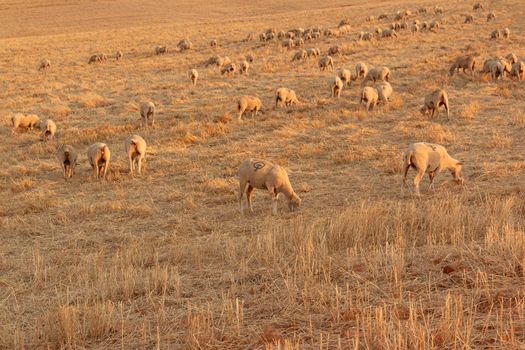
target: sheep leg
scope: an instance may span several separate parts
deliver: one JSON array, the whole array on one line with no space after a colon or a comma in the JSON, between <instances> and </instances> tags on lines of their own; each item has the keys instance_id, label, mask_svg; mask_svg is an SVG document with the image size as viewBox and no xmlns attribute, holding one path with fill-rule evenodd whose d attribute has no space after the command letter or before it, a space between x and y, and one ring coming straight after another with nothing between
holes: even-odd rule
<instances>
[{"instance_id":1,"label":"sheep leg","mask_svg":"<svg viewBox=\"0 0 525 350\"><path fill-rule=\"evenodd\" d=\"M418 172L415 177L413 181L414 185L414 190L415 192L419 197L420 193L419 188L419 184L423 176L425 171L421 169L418 169Z\"/></svg>"},{"instance_id":2,"label":"sheep leg","mask_svg":"<svg viewBox=\"0 0 525 350\"><path fill-rule=\"evenodd\" d=\"M246 192L247 201L249 206L249 208L252 214L254 212L253 207L252 201L252 197L254 189L255 188L248 184L248 186Z\"/></svg>"},{"instance_id":3,"label":"sheep leg","mask_svg":"<svg viewBox=\"0 0 525 350\"><path fill-rule=\"evenodd\" d=\"M428 172L430 182L429 186L428 191L432 190L435 191L434 180L435 176L435 172L433 171L429 171L429 174Z\"/></svg>"},{"instance_id":4,"label":"sheep leg","mask_svg":"<svg viewBox=\"0 0 525 350\"><path fill-rule=\"evenodd\" d=\"M139 156L137 160L138 173L140 176L141 172L142 166L143 165L143 161L142 157Z\"/></svg>"},{"instance_id":5,"label":"sheep leg","mask_svg":"<svg viewBox=\"0 0 525 350\"><path fill-rule=\"evenodd\" d=\"M62 163L61 164L64 174L64 178L67 178L68 176L68 170L65 165L66 164Z\"/></svg>"},{"instance_id":6,"label":"sheep leg","mask_svg":"<svg viewBox=\"0 0 525 350\"><path fill-rule=\"evenodd\" d=\"M130 169L130 174L133 174L134 172L134 161L132 155L130 155L128 156Z\"/></svg>"},{"instance_id":7,"label":"sheep leg","mask_svg":"<svg viewBox=\"0 0 525 350\"><path fill-rule=\"evenodd\" d=\"M98 164L94 164L93 166L92 164L93 174L95 179L98 179L98 172L99 172L98 168Z\"/></svg>"},{"instance_id":8,"label":"sheep leg","mask_svg":"<svg viewBox=\"0 0 525 350\"><path fill-rule=\"evenodd\" d=\"M106 161L104 165L101 170L102 172L102 178L105 179L106 177L107 172L108 168L109 165L107 161Z\"/></svg>"},{"instance_id":9,"label":"sheep leg","mask_svg":"<svg viewBox=\"0 0 525 350\"><path fill-rule=\"evenodd\" d=\"M242 199L248 188L249 184L244 182L241 182L240 185L239 201L241 216L243 213L243 204Z\"/></svg>"}]
</instances>

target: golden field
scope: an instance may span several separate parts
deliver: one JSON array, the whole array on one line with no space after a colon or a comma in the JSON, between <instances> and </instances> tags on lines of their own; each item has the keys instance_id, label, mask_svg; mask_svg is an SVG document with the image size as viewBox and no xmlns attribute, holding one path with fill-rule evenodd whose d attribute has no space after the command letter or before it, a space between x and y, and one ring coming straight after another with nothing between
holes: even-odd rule
<instances>
[{"instance_id":1,"label":"golden field","mask_svg":"<svg viewBox=\"0 0 525 350\"><path fill-rule=\"evenodd\" d=\"M14 0L0 4L0 138L0 193L0 349L521 349L525 347L525 84L505 77L494 84L478 71L486 58L514 53L525 60L525 25L519 0L486 1L484 10L473 11L469 1L290 1L245 2L216 0L197 4L191 1L116 0L112 1ZM351 32L336 38L323 37L305 45L323 51L339 43L344 53L334 57L336 67L353 68L358 61L392 68L393 101L368 113L359 105L360 81L355 82L337 99L331 99L328 84L335 72L318 70L316 59L292 64L293 50L280 49L278 41L260 42L257 36L267 28L336 27L341 19L350 19ZM259 189L254 196L255 214L239 215L237 169L242 160L250 157L266 159L284 166L303 204L298 212L290 213L281 197L278 216L270 215L270 196ZM427 192L428 178L423 179L421 198L401 192L403 151L410 142L438 142L463 163L464 186L456 186L447 172L436 177L436 192ZM436 33L401 31L399 39L357 42L357 32L390 25L395 12L406 9L414 13L409 19L438 20L443 24ZM55 120L59 129L55 140L43 144L37 132L11 132L10 116L17 111ZM139 134L149 143L145 174L130 177L123 143L130 134ZM106 141L112 152L110 173L106 181L93 181L86 153L89 144ZM226 55L238 64L248 52L256 56L248 75L221 76L217 67L202 64L214 54ZM452 114L430 119L419 112L425 95L438 87L448 90ZM65 181L54 153L60 144L72 144L80 154L76 177ZM257 95L263 102L262 114L236 122L236 101L240 95ZM461 73L450 77L447 72L454 58L467 53L479 53L475 77ZM276 110L274 93L278 87L294 88L302 104ZM157 106L156 127L145 129L140 124L139 103L151 99ZM488 40L492 30L510 27L511 39ZM88 66L88 58L98 51L109 55L109 61ZM194 50L178 52L175 45L186 36L194 43ZM416 14L419 7L433 8L436 3L444 8L444 14ZM192 87L186 73L189 68L199 69L198 86ZM365 22L366 15L389 14L390 20ZM43 57L51 60L52 68L40 72L37 65ZM154 56L155 45L168 45L170 53ZM485 17L489 9L495 11L497 20L487 23ZM475 15L475 24L462 24L466 13ZM120 49L125 57L118 62L111 56ZM209 40L218 40L218 47L210 48Z\"/></svg>"}]
</instances>

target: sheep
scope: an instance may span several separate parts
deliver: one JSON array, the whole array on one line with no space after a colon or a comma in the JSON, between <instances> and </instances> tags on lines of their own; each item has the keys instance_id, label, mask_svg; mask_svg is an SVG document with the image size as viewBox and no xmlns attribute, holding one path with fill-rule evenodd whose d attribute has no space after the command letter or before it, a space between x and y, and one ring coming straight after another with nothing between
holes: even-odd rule
<instances>
[{"instance_id":1,"label":"sheep","mask_svg":"<svg viewBox=\"0 0 525 350\"><path fill-rule=\"evenodd\" d=\"M221 74L230 76L230 75L235 73L237 69L237 66L232 62L230 62L222 67L221 70Z\"/></svg>"},{"instance_id":2,"label":"sheep","mask_svg":"<svg viewBox=\"0 0 525 350\"><path fill-rule=\"evenodd\" d=\"M290 49L294 47L295 45L294 41L291 39L286 39L282 41L282 47L285 48L286 48Z\"/></svg>"},{"instance_id":3,"label":"sheep","mask_svg":"<svg viewBox=\"0 0 525 350\"><path fill-rule=\"evenodd\" d=\"M337 46L333 46L328 49L327 54L329 56L333 56L337 54L341 53L341 49L340 46L336 45Z\"/></svg>"},{"instance_id":4,"label":"sheep","mask_svg":"<svg viewBox=\"0 0 525 350\"><path fill-rule=\"evenodd\" d=\"M270 34L274 35L276 34L276 30L273 28L269 28L265 30L265 34L270 35Z\"/></svg>"},{"instance_id":5,"label":"sheep","mask_svg":"<svg viewBox=\"0 0 525 350\"><path fill-rule=\"evenodd\" d=\"M109 148L106 144L99 142L91 145L88 149L87 156L91 166L93 170L93 175L95 179L105 179L109 167L110 159L111 154Z\"/></svg>"},{"instance_id":6,"label":"sheep","mask_svg":"<svg viewBox=\"0 0 525 350\"><path fill-rule=\"evenodd\" d=\"M367 111L373 109L376 105L378 101L378 93L376 89L366 86L368 87L364 87L361 94L360 103L366 102L366 107Z\"/></svg>"},{"instance_id":7,"label":"sheep","mask_svg":"<svg viewBox=\"0 0 525 350\"><path fill-rule=\"evenodd\" d=\"M340 21L338 27L340 27L347 26L351 24L349 20L348 19L344 19Z\"/></svg>"},{"instance_id":8,"label":"sheep","mask_svg":"<svg viewBox=\"0 0 525 350\"><path fill-rule=\"evenodd\" d=\"M447 117L449 117L450 109L448 95L443 89L438 89L425 96L423 109L422 107L421 112L424 115L429 114L430 117L439 116L439 107L444 106L447 112Z\"/></svg>"},{"instance_id":9,"label":"sheep","mask_svg":"<svg viewBox=\"0 0 525 350\"><path fill-rule=\"evenodd\" d=\"M408 29L409 27L409 23L405 21L401 23L401 28L399 29Z\"/></svg>"},{"instance_id":10,"label":"sheep","mask_svg":"<svg viewBox=\"0 0 525 350\"><path fill-rule=\"evenodd\" d=\"M192 42L188 39L182 39L177 45L177 46L181 52L183 51L190 50L194 47L193 46Z\"/></svg>"},{"instance_id":11,"label":"sheep","mask_svg":"<svg viewBox=\"0 0 525 350\"><path fill-rule=\"evenodd\" d=\"M489 59L484 62L482 73L490 73L493 82L497 81L499 77L503 76L503 75L507 69L510 73L510 69L504 65L504 63L497 59Z\"/></svg>"},{"instance_id":12,"label":"sheep","mask_svg":"<svg viewBox=\"0 0 525 350\"><path fill-rule=\"evenodd\" d=\"M435 15L436 14L442 14L443 12L443 8L441 7L436 5L434 8Z\"/></svg>"},{"instance_id":13,"label":"sheep","mask_svg":"<svg viewBox=\"0 0 525 350\"><path fill-rule=\"evenodd\" d=\"M270 41L274 39L275 38L275 34L273 33L267 33L266 36L266 41Z\"/></svg>"},{"instance_id":14,"label":"sheep","mask_svg":"<svg viewBox=\"0 0 525 350\"><path fill-rule=\"evenodd\" d=\"M420 27L419 24L413 24L411 28L411 32L414 33L416 33L420 31Z\"/></svg>"},{"instance_id":15,"label":"sheep","mask_svg":"<svg viewBox=\"0 0 525 350\"><path fill-rule=\"evenodd\" d=\"M513 53L509 53L506 57L506 59L511 63L509 64L513 64L517 62L518 60L517 56Z\"/></svg>"},{"instance_id":16,"label":"sheep","mask_svg":"<svg viewBox=\"0 0 525 350\"><path fill-rule=\"evenodd\" d=\"M51 67L51 64L49 60L47 59L42 59L39 64L38 70L44 70Z\"/></svg>"},{"instance_id":17,"label":"sheep","mask_svg":"<svg viewBox=\"0 0 525 350\"><path fill-rule=\"evenodd\" d=\"M192 82L194 86L196 86L198 77L199 75L197 70L195 69L189 69L188 73L187 73L189 78Z\"/></svg>"},{"instance_id":18,"label":"sheep","mask_svg":"<svg viewBox=\"0 0 525 350\"><path fill-rule=\"evenodd\" d=\"M123 52L119 50L119 51L116 52L115 57L115 58L117 61L123 58Z\"/></svg>"},{"instance_id":19,"label":"sheep","mask_svg":"<svg viewBox=\"0 0 525 350\"><path fill-rule=\"evenodd\" d=\"M48 120L45 120L40 123L41 135L41 140L45 142L49 140L53 139L57 129L56 125L54 121L50 119L46 119Z\"/></svg>"},{"instance_id":20,"label":"sheep","mask_svg":"<svg viewBox=\"0 0 525 350\"><path fill-rule=\"evenodd\" d=\"M130 169L130 174L134 174L135 169L137 169L140 176L142 170L144 170L145 164L146 147L147 147L146 141L139 135L133 135L126 139L124 146L124 150L128 157Z\"/></svg>"},{"instance_id":21,"label":"sheep","mask_svg":"<svg viewBox=\"0 0 525 350\"><path fill-rule=\"evenodd\" d=\"M21 129L32 130L35 128L39 128L40 126L40 118L36 115L35 114L25 115L20 113L16 113L11 117L11 121L13 126L12 131L13 132L20 128Z\"/></svg>"},{"instance_id":22,"label":"sheep","mask_svg":"<svg viewBox=\"0 0 525 350\"><path fill-rule=\"evenodd\" d=\"M473 5L473 10L484 9L483 5L481 3L477 3Z\"/></svg>"},{"instance_id":23,"label":"sheep","mask_svg":"<svg viewBox=\"0 0 525 350\"><path fill-rule=\"evenodd\" d=\"M490 11L487 15L487 22L489 22L496 19L495 13L492 11Z\"/></svg>"},{"instance_id":24,"label":"sheep","mask_svg":"<svg viewBox=\"0 0 525 350\"><path fill-rule=\"evenodd\" d=\"M98 54L94 54L91 56L90 57L88 61L88 64L96 63L101 61L101 59L99 55Z\"/></svg>"},{"instance_id":25,"label":"sheep","mask_svg":"<svg viewBox=\"0 0 525 350\"><path fill-rule=\"evenodd\" d=\"M155 49L155 54L158 55L165 54L169 51L168 50L167 46L156 46Z\"/></svg>"},{"instance_id":26,"label":"sheep","mask_svg":"<svg viewBox=\"0 0 525 350\"><path fill-rule=\"evenodd\" d=\"M284 39L286 34L285 32L281 30L281 32L280 30L277 34L277 38L280 39Z\"/></svg>"},{"instance_id":27,"label":"sheep","mask_svg":"<svg viewBox=\"0 0 525 350\"><path fill-rule=\"evenodd\" d=\"M340 78L342 82L348 86L350 86L350 85L352 78L352 74L350 70L346 69L340 68L337 73L337 76Z\"/></svg>"},{"instance_id":28,"label":"sheep","mask_svg":"<svg viewBox=\"0 0 525 350\"><path fill-rule=\"evenodd\" d=\"M278 88L276 92L276 108L279 106L289 106L293 104L298 104L299 102L294 91L287 88Z\"/></svg>"},{"instance_id":29,"label":"sheep","mask_svg":"<svg viewBox=\"0 0 525 350\"><path fill-rule=\"evenodd\" d=\"M268 191L272 198L272 214L277 216L277 203L280 192L288 199L288 207L291 212L300 207L301 201L298 195L294 192L287 173L285 169L277 165L270 162L251 159L246 159L241 164L239 168L239 182L240 188L239 201L241 216L243 213L243 199L245 192L250 211L253 213L252 196L254 189L264 189Z\"/></svg>"},{"instance_id":30,"label":"sheep","mask_svg":"<svg viewBox=\"0 0 525 350\"><path fill-rule=\"evenodd\" d=\"M231 61L228 56L222 57L218 55L215 55L211 57L206 62L206 66L213 65L217 65L215 66L221 67L231 62Z\"/></svg>"},{"instance_id":31,"label":"sheep","mask_svg":"<svg viewBox=\"0 0 525 350\"><path fill-rule=\"evenodd\" d=\"M363 78L367 76L368 72L368 67L365 63L361 62L358 62L355 67L356 74L354 80L358 78Z\"/></svg>"},{"instance_id":32,"label":"sheep","mask_svg":"<svg viewBox=\"0 0 525 350\"><path fill-rule=\"evenodd\" d=\"M100 61L107 61L107 55L103 53L100 53L98 54Z\"/></svg>"},{"instance_id":33,"label":"sheep","mask_svg":"<svg viewBox=\"0 0 525 350\"><path fill-rule=\"evenodd\" d=\"M380 20L384 19L388 19L389 17L389 16L385 14L382 14L378 16L379 21Z\"/></svg>"},{"instance_id":34,"label":"sheep","mask_svg":"<svg viewBox=\"0 0 525 350\"><path fill-rule=\"evenodd\" d=\"M509 28L504 28L502 32L502 36L506 39L509 39L510 37L510 32Z\"/></svg>"},{"instance_id":35,"label":"sheep","mask_svg":"<svg viewBox=\"0 0 525 350\"><path fill-rule=\"evenodd\" d=\"M382 35L383 30L381 28L377 27L375 29L375 34L379 37L383 36Z\"/></svg>"},{"instance_id":36,"label":"sheep","mask_svg":"<svg viewBox=\"0 0 525 350\"><path fill-rule=\"evenodd\" d=\"M298 50L294 55L292 59L292 61L297 61L304 60L307 56L308 54L306 50L302 49L300 50Z\"/></svg>"},{"instance_id":37,"label":"sheep","mask_svg":"<svg viewBox=\"0 0 525 350\"><path fill-rule=\"evenodd\" d=\"M490 38L493 39L497 39L501 37L501 33L499 29L497 29L492 32L491 31Z\"/></svg>"},{"instance_id":38,"label":"sheep","mask_svg":"<svg viewBox=\"0 0 525 350\"><path fill-rule=\"evenodd\" d=\"M440 23L438 21L434 20L429 24L428 28L430 31L434 31L434 32L438 30L440 26Z\"/></svg>"},{"instance_id":39,"label":"sheep","mask_svg":"<svg viewBox=\"0 0 525 350\"><path fill-rule=\"evenodd\" d=\"M312 34L310 33L305 33L303 37L303 39L305 42L313 40Z\"/></svg>"},{"instance_id":40,"label":"sheep","mask_svg":"<svg viewBox=\"0 0 525 350\"><path fill-rule=\"evenodd\" d=\"M290 39L292 39L292 41L295 37L295 33L290 31L289 31L285 33L285 38Z\"/></svg>"},{"instance_id":41,"label":"sheep","mask_svg":"<svg viewBox=\"0 0 525 350\"><path fill-rule=\"evenodd\" d=\"M319 39L321 36L321 32L313 32L312 35L312 39Z\"/></svg>"},{"instance_id":42,"label":"sheep","mask_svg":"<svg viewBox=\"0 0 525 350\"><path fill-rule=\"evenodd\" d=\"M376 19L375 16L368 16L364 19L368 22L371 22L375 20Z\"/></svg>"},{"instance_id":43,"label":"sheep","mask_svg":"<svg viewBox=\"0 0 525 350\"><path fill-rule=\"evenodd\" d=\"M252 112L252 118L256 117L258 112L261 110L262 104L260 99L256 97L250 96L241 96L238 100L237 104L238 116L238 121L240 122L245 111L249 111Z\"/></svg>"},{"instance_id":44,"label":"sheep","mask_svg":"<svg viewBox=\"0 0 525 350\"><path fill-rule=\"evenodd\" d=\"M427 21L423 21L421 25L421 29L423 30L425 29L429 29L429 25Z\"/></svg>"},{"instance_id":45,"label":"sheep","mask_svg":"<svg viewBox=\"0 0 525 350\"><path fill-rule=\"evenodd\" d=\"M474 23L474 17L471 15L466 15L465 18L464 22L465 24L470 23Z\"/></svg>"},{"instance_id":46,"label":"sheep","mask_svg":"<svg viewBox=\"0 0 525 350\"><path fill-rule=\"evenodd\" d=\"M299 38L294 41L294 46L297 47L304 47L304 40L301 38Z\"/></svg>"},{"instance_id":47,"label":"sheep","mask_svg":"<svg viewBox=\"0 0 525 350\"><path fill-rule=\"evenodd\" d=\"M468 70L472 76L474 73L474 69L477 62L475 57L472 55L464 55L466 56L461 56L456 59L449 70L450 77L451 75L452 77L457 70L458 73L461 68L465 74L467 70Z\"/></svg>"},{"instance_id":48,"label":"sheep","mask_svg":"<svg viewBox=\"0 0 525 350\"><path fill-rule=\"evenodd\" d=\"M324 34L328 37L336 37L340 36L341 32L339 29L327 29Z\"/></svg>"},{"instance_id":49,"label":"sheep","mask_svg":"<svg viewBox=\"0 0 525 350\"><path fill-rule=\"evenodd\" d=\"M339 76L336 76L330 81L331 97L335 97L339 98L343 87L343 82L340 78Z\"/></svg>"},{"instance_id":50,"label":"sheep","mask_svg":"<svg viewBox=\"0 0 525 350\"><path fill-rule=\"evenodd\" d=\"M217 47L217 41L216 39L212 39L210 42L210 47Z\"/></svg>"},{"instance_id":51,"label":"sheep","mask_svg":"<svg viewBox=\"0 0 525 350\"><path fill-rule=\"evenodd\" d=\"M140 109L140 113L142 121L143 121L143 125L147 127L148 125L148 120L151 119L151 125L153 128L154 124L155 106L153 102L146 102L141 105Z\"/></svg>"},{"instance_id":52,"label":"sheep","mask_svg":"<svg viewBox=\"0 0 525 350\"><path fill-rule=\"evenodd\" d=\"M370 32L365 32L361 31L358 35L358 40L361 41L371 41L373 38L373 34L369 33Z\"/></svg>"},{"instance_id":53,"label":"sheep","mask_svg":"<svg viewBox=\"0 0 525 350\"><path fill-rule=\"evenodd\" d=\"M306 50L308 58L309 57L319 57L320 55L320 50L317 48L309 48Z\"/></svg>"},{"instance_id":54,"label":"sheep","mask_svg":"<svg viewBox=\"0 0 525 350\"><path fill-rule=\"evenodd\" d=\"M333 72L334 66L333 58L330 56L323 56L325 57L321 57L318 62L318 67L319 65L320 70L324 71L326 68L330 67Z\"/></svg>"},{"instance_id":55,"label":"sheep","mask_svg":"<svg viewBox=\"0 0 525 350\"><path fill-rule=\"evenodd\" d=\"M421 179L428 170L429 180L430 178L429 192L431 189L435 190L434 183L434 179L437 174L444 170L449 170L454 179L457 184L463 184L464 180L461 174L462 167L462 163L450 156L445 148L441 145L419 142L410 144L404 154L404 163L403 168L404 172L403 183L403 188L407 187L406 180L408 171L411 167L418 171L413 181L415 194L420 195L419 186Z\"/></svg>"},{"instance_id":56,"label":"sheep","mask_svg":"<svg viewBox=\"0 0 525 350\"><path fill-rule=\"evenodd\" d=\"M374 88L377 90L378 96L378 101L384 103L388 102L393 92L392 86L387 82L381 82Z\"/></svg>"},{"instance_id":57,"label":"sheep","mask_svg":"<svg viewBox=\"0 0 525 350\"><path fill-rule=\"evenodd\" d=\"M374 83L378 80L386 81L387 82L389 81L390 71L388 67L384 66L379 66L381 67L375 67L369 70L364 79L362 83L363 85L370 80L373 80Z\"/></svg>"},{"instance_id":58,"label":"sheep","mask_svg":"<svg viewBox=\"0 0 525 350\"><path fill-rule=\"evenodd\" d=\"M56 157L63 171L64 177L65 179L72 178L75 173L77 162L77 152L72 146L68 145L63 145L58 148L56 153Z\"/></svg>"},{"instance_id":59,"label":"sheep","mask_svg":"<svg viewBox=\"0 0 525 350\"><path fill-rule=\"evenodd\" d=\"M267 41L267 38L265 33L261 33L259 36L260 41Z\"/></svg>"},{"instance_id":60,"label":"sheep","mask_svg":"<svg viewBox=\"0 0 525 350\"><path fill-rule=\"evenodd\" d=\"M427 8L422 7L420 8L416 11L420 14L426 14L428 12Z\"/></svg>"},{"instance_id":61,"label":"sheep","mask_svg":"<svg viewBox=\"0 0 525 350\"><path fill-rule=\"evenodd\" d=\"M398 37L398 35L395 29L387 29L382 32L382 37L385 38L389 38Z\"/></svg>"},{"instance_id":62,"label":"sheep","mask_svg":"<svg viewBox=\"0 0 525 350\"><path fill-rule=\"evenodd\" d=\"M521 61L517 61L512 64L512 66L510 74L511 77L515 77L514 76L520 81L525 79L525 63Z\"/></svg>"},{"instance_id":63,"label":"sheep","mask_svg":"<svg viewBox=\"0 0 525 350\"><path fill-rule=\"evenodd\" d=\"M239 66L239 71L241 75L245 74L248 75L248 72L250 65L248 61L244 60Z\"/></svg>"},{"instance_id":64,"label":"sheep","mask_svg":"<svg viewBox=\"0 0 525 350\"><path fill-rule=\"evenodd\" d=\"M250 53L251 54L247 54L245 57L245 60L249 63L253 63L254 61L254 55Z\"/></svg>"}]
</instances>

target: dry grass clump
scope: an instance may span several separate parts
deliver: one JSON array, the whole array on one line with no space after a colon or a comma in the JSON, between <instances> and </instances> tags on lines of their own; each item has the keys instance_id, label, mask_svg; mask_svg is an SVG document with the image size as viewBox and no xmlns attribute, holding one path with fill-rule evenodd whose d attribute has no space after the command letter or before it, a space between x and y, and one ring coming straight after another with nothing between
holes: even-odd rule
<instances>
[{"instance_id":1,"label":"dry grass clump","mask_svg":"<svg viewBox=\"0 0 525 350\"><path fill-rule=\"evenodd\" d=\"M478 114L479 110L480 107L478 102L475 101L468 104L464 105L460 111L459 116L460 118L470 120L470 119L474 119L477 114Z\"/></svg>"}]
</instances>

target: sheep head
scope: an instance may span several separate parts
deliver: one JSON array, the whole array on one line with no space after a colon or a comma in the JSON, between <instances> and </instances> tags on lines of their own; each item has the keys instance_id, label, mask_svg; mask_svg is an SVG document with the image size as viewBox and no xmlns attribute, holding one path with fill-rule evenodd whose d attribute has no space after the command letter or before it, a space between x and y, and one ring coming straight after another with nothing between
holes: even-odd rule
<instances>
[{"instance_id":1,"label":"sheep head","mask_svg":"<svg viewBox=\"0 0 525 350\"><path fill-rule=\"evenodd\" d=\"M462 162L453 160L455 163L453 165L450 169L450 171L454 179L457 184L462 185L464 184L464 179L461 174L462 168Z\"/></svg>"},{"instance_id":2,"label":"sheep head","mask_svg":"<svg viewBox=\"0 0 525 350\"><path fill-rule=\"evenodd\" d=\"M301 203L301 198L300 200L299 196L295 193L294 192L289 200L288 205L290 211L293 212L300 207Z\"/></svg>"}]
</instances>

